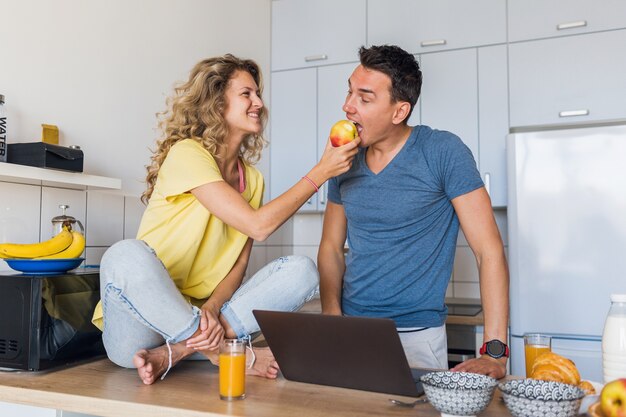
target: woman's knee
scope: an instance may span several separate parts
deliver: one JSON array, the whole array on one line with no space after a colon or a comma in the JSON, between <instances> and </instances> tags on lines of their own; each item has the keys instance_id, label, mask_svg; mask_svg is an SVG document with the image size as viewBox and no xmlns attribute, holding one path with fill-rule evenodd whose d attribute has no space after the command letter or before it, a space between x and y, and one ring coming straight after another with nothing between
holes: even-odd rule
<instances>
[{"instance_id":1,"label":"woman's knee","mask_svg":"<svg viewBox=\"0 0 626 417\"><path fill-rule=\"evenodd\" d=\"M319 283L319 274L316 265L309 257L301 255L291 255L286 257L291 268L298 272L295 276L299 279L308 287L315 288Z\"/></svg>"},{"instance_id":2,"label":"woman's knee","mask_svg":"<svg viewBox=\"0 0 626 417\"><path fill-rule=\"evenodd\" d=\"M142 279L142 277L148 278L152 275L149 273L140 273L143 271L148 272L151 268L150 264L155 264L159 269L162 265L155 253L146 243L140 240L130 239L115 242L105 253L101 260L100 269L101 285L105 286L109 283L116 283L120 286L124 286L118 281L130 278L135 282Z\"/></svg>"}]
</instances>

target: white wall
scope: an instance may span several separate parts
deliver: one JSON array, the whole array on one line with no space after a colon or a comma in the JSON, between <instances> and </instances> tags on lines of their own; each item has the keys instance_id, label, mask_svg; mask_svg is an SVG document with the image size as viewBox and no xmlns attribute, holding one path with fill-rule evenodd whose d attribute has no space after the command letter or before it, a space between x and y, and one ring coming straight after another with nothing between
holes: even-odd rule
<instances>
[{"instance_id":1,"label":"white wall","mask_svg":"<svg viewBox=\"0 0 626 417\"><path fill-rule=\"evenodd\" d=\"M185 79L194 63L206 57L228 53L256 60L269 81L270 37L270 0L0 0L0 93L5 95L9 120L8 143L40 141L42 123L55 124L60 128L60 145L80 145L85 154L84 173L121 178L124 194L139 195L144 189L145 169L157 136L155 113L165 108L165 97L171 93L174 83ZM270 172L263 162L260 167L263 172ZM265 88L265 99L269 98L269 88Z\"/></svg>"}]
</instances>

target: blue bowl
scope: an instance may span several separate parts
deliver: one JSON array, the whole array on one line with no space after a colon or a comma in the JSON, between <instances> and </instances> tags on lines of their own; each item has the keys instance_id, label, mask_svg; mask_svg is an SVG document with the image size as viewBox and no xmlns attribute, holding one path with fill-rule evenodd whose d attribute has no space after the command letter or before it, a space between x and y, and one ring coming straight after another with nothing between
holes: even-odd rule
<instances>
[{"instance_id":1,"label":"blue bowl","mask_svg":"<svg viewBox=\"0 0 626 417\"><path fill-rule=\"evenodd\" d=\"M12 269L25 273L46 275L63 273L76 268L83 262L85 258L66 258L64 259L4 259Z\"/></svg>"}]
</instances>

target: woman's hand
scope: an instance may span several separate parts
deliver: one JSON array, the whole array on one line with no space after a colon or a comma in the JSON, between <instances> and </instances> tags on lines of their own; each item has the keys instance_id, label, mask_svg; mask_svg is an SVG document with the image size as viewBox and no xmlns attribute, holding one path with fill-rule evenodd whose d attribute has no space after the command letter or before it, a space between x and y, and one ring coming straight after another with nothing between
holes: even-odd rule
<instances>
[{"instance_id":1,"label":"woman's hand","mask_svg":"<svg viewBox=\"0 0 626 417\"><path fill-rule=\"evenodd\" d=\"M187 340L186 346L198 350L216 350L224 337L225 332L219 320L219 308L215 308L208 300L200 309L200 334Z\"/></svg>"},{"instance_id":2,"label":"woman's hand","mask_svg":"<svg viewBox=\"0 0 626 417\"><path fill-rule=\"evenodd\" d=\"M359 137L344 145L337 147L333 147L329 140L328 140L323 154L317 166L321 168L323 172L327 174L329 179L346 172L350 169L353 160L358 151L358 144L361 142Z\"/></svg>"}]
</instances>

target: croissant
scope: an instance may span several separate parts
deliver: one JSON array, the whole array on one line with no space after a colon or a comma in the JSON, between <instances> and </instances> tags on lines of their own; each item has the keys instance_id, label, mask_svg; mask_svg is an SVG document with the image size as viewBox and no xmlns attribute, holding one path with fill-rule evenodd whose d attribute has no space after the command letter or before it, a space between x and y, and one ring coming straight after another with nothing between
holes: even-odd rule
<instances>
[{"instance_id":1,"label":"croissant","mask_svg":"<svg viewBox=\"0 0 626 417\"><path fill-rule=\"evenodd\" d=\"M584 391L586 396L587 395L591 395L596 394L596 391L592 384L588 381L582 380L578 385L578 387Z\"/></svg>"},{"instance_id":2,"label":"croissant","mask_svg":"<svg viewBox=\"0 0 626 417\"><path fill-rule=\"evenodd\" d=\"M552 352L547 352L538 356L534 361L531 373L531 378L536 379L550 381L560 382L573 385L579 385L581 381L580 375L573 361Z\"/></svg>"}]
</instances>

